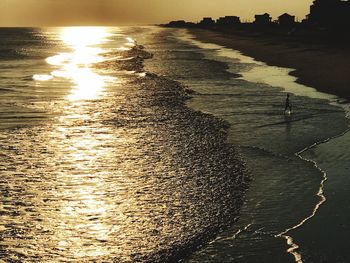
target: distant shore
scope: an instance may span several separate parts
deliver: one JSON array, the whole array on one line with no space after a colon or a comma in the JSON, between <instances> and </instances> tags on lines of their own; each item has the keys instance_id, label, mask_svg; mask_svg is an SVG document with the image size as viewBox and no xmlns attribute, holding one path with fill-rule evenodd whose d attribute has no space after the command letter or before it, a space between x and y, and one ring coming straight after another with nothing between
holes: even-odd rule
<instances>
[{"instance_id":1,"label":"distant shore","mask_svg":"<svg viewBox=\"0 0 350 263\"><path fill-rule=\"evenodd\" d=\"M305 85L310 86L320 91L336 95L350 101L350 48L344 46L321 43L303 41L290 37L273 36L267 35L241 34L218 32L209 30L197 29L189 29L196 39L208 43L213 43L238 50L244 54L257 60L265 62L270 65L296 69L290 74L298 78L298 82Z\"/></svg>"}]
</instances>

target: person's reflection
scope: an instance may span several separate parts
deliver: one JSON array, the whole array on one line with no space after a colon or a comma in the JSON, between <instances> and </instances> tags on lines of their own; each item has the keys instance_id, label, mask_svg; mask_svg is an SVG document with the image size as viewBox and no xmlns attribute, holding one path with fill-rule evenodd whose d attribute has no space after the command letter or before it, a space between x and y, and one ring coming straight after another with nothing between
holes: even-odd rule
<instances>
[{"instance_id":1,"label":"person's reflection","mask_svg":"<svg viewBox=\"0 0 350 263\"><path fill-rule=\"evenodd\" d=\"M286 125L286 134L289 135L291 130L292 120L292 115L284 115L284 117Z\"/></svg>"}]
</instances>

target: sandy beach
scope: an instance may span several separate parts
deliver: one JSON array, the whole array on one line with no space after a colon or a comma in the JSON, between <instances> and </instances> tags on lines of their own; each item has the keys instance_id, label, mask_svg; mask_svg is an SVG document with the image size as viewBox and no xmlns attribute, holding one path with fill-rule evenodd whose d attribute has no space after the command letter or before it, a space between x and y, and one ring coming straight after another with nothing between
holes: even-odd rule
<instances>
[{"instance_id":1,"label":"sandy beach","mask_svg":"<svg viewBox=\"0 0 350 263\"><path fill-rule=\"evenodd\" d=\"M252 57L260 61L263 61L270 65L296 69L291 74L297 77L299 83L310 86L327 93L334 94L346 99L350 99L350 76L349 72L350 64L350 49L334 45L325 44L321 44L313 42L301 41L296 38L271 36L255 36L251 34L241 34L225 33L196 29L190 29L199 41L218 44L241 51L244 54Z\"/></svg>"}]
</instances>

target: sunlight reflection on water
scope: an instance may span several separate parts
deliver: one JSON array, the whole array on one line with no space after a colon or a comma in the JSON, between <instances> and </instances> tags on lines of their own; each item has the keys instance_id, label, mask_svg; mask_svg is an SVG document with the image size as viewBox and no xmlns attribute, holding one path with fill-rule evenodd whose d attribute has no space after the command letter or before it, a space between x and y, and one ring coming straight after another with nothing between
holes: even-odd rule
<instances>
[{"instance_id":1,"label":"sunlight reflection on water","mask_svg":"<svg viewBox=\"0 0 350 263\"><path fill-rule=\"evenodd\" d=\"M119 134L117 129L101 123L101 110L106 115L111 114L111 107L105 105L101 109L97 99L103 98L106 86L117 88L121 82L116 76L117 72L110 72L97 68L96 64L106 60L110 57L104 55L115 50L126 45L129 49L136 43L131 37L119 36L117 28L93 27L71 27L57 29L43 34L59 44L56 53L44 59L51 73L33 74L33 80L47 86L54 92L60 86L69 86L68 94L53 104L60 112L50 126L41 130L39 126L34 133L32 129L26 130L15 140L8 141L13 145L19 144L24 153L18 153L17 161L31 159L32 165L43 167L34 169L25 169L23 176L25 188L33 188L33 202L35 210L40 211L40 222L35 229L28 230L27 236L35 236L36 243L22 241L28 248L19 248L8 238L6 244L20 254L34 257L38 249L43 253L44 248L56 250L58 260L97 258L109 257L118 250L113 242L117 233L123 217L123 205L118 206L114 205L120 198L125 203L125 207L132 210L136 209L128 201L126 188L114 194L111 184L121 189L123 184L113 179L113 175L125 182L124 173L114 166L116 155L116 149L125 149L125 145L132 140L129 134ZM107 44L112 36L117 36L116 47ZM5 225L13 224L12 217L3 217ZM29 215L27 220L32 224L37 219L35 215ZM40 183L31 182L29 178L38 176ZM44 191L38 189L46 185L50 186ZM18 171L20 166L17 162L14 166ZM18 198L26 200L25 194ZM34 136L34 142L27 138ZM13 256L16 260L21 257Z\"/></svg>"},{"instance_id":2,"label":"sunlight reflection on water","mask_svg":"<svg viewBox=\"0 0 350 263\"><path fill-rule=\"evenodd\" d=\"M16 262L162 262L211 236L235 219L239 201L234 198L241 194L237 184L243 177L240 161L235 158L233 149L225 143L224 124L212 117L191 111L182 105L185 96L184 91L177 83L143 72L142 59L150 57L146 48L137 45L131 36L141 40L146 47L145 33L152 35L153 29L127 28L119 29L107 28L88 29L82 28L28 30L31 37L35 33L39 55L25 61L30 67L25 78L25 89L20 85L24 82L17 82L19 92L11 97L29 117L19 118L14 114L4 116L15 123L9 129L0 130L0 259ZM10 104L11 114L16 109ZM28 45L33 46L31 38Z\"/></svg>"},{"instance_id":3,"label":"sunlight reflection on water","mask_svg":"<svg viewBox=\"0 0 350 263\"><path fill-rule=\"evenodd\" d=\"M59 184L65 185L58 194L62 197L59 220L57 222L59 231L55 234L58 244L57 246L59 250L70 250L75 258L96 257L108 255L108 246L104 246L102 242L108 242L111 228L106 222L108 222L108 211L112 210L111 205L106 202L104 197L106 194L104 176L95 176L91 168L98 165L100 159L111 158L111 152L110 148L102 147L101 143L105 141L111 141L113 137L109 129L100 127L97 131L93 127L89 127L85 125L79 126L73 125L78 119L90 120L92 116L86 110L84 103L76 102L66 108L67 115L59 118L61 125L58 125L57 131L52 136L58 138L62 147L61 152L66 153L60 157L62 162L68 164L69 172L62 172L58 178ZM89 239L100 241L102 245L88 246L83 245Z\"/></svg>"},{"instance_id":4,"label":"sunlight reflection on water","mask_svg":"<svg viewBox=\"0 0 350 263\"><path fill-rule=\"evenodd\" d=\"M116 81L116 77L107 76L99 74L96 69L92 68L92 65L98 63L102 62L106 59L102 55L108 52L108 50L101 48L101 44L108 42L112 35L106 27L70 27L61 29L59 34L60 40L65 47L69 48L70 52L61 52L53 56L48 57L45 61L49 64L58 68L47 75L43 74L34 75L32 79L39 81L46 81L51 80L54 78L62 78L69 79L73 84L71 93L66 98L71 101L93 99L99 98L105 86L110 82ZM131 43L129 39L127 43Z\"/></svg>"}]
</instances>

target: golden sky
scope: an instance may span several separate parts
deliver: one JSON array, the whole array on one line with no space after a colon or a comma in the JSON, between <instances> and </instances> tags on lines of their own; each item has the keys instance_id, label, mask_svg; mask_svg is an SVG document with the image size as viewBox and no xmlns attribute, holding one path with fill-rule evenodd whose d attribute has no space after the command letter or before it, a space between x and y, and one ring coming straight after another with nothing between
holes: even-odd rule
<instances>
[{"instance_id":1,"label":"golden sky","mask_svg":"<svg viewBox=\"0 0 350 263\"><path fill-rule=\"evenodd\" d=\"M240 16L242 20L253 20L254 14L267 12L271 14L274 18L283 13L286 12L296 15L299 19L303 19L308 12L312 0L123 0L16 0L0 0L0 26L44 26L67 25L110 25L163 23L170 20L185 19L191 21L196 21L205 16L217 17L227 15L235 15Z\"/></svg>"}]
</instances>

